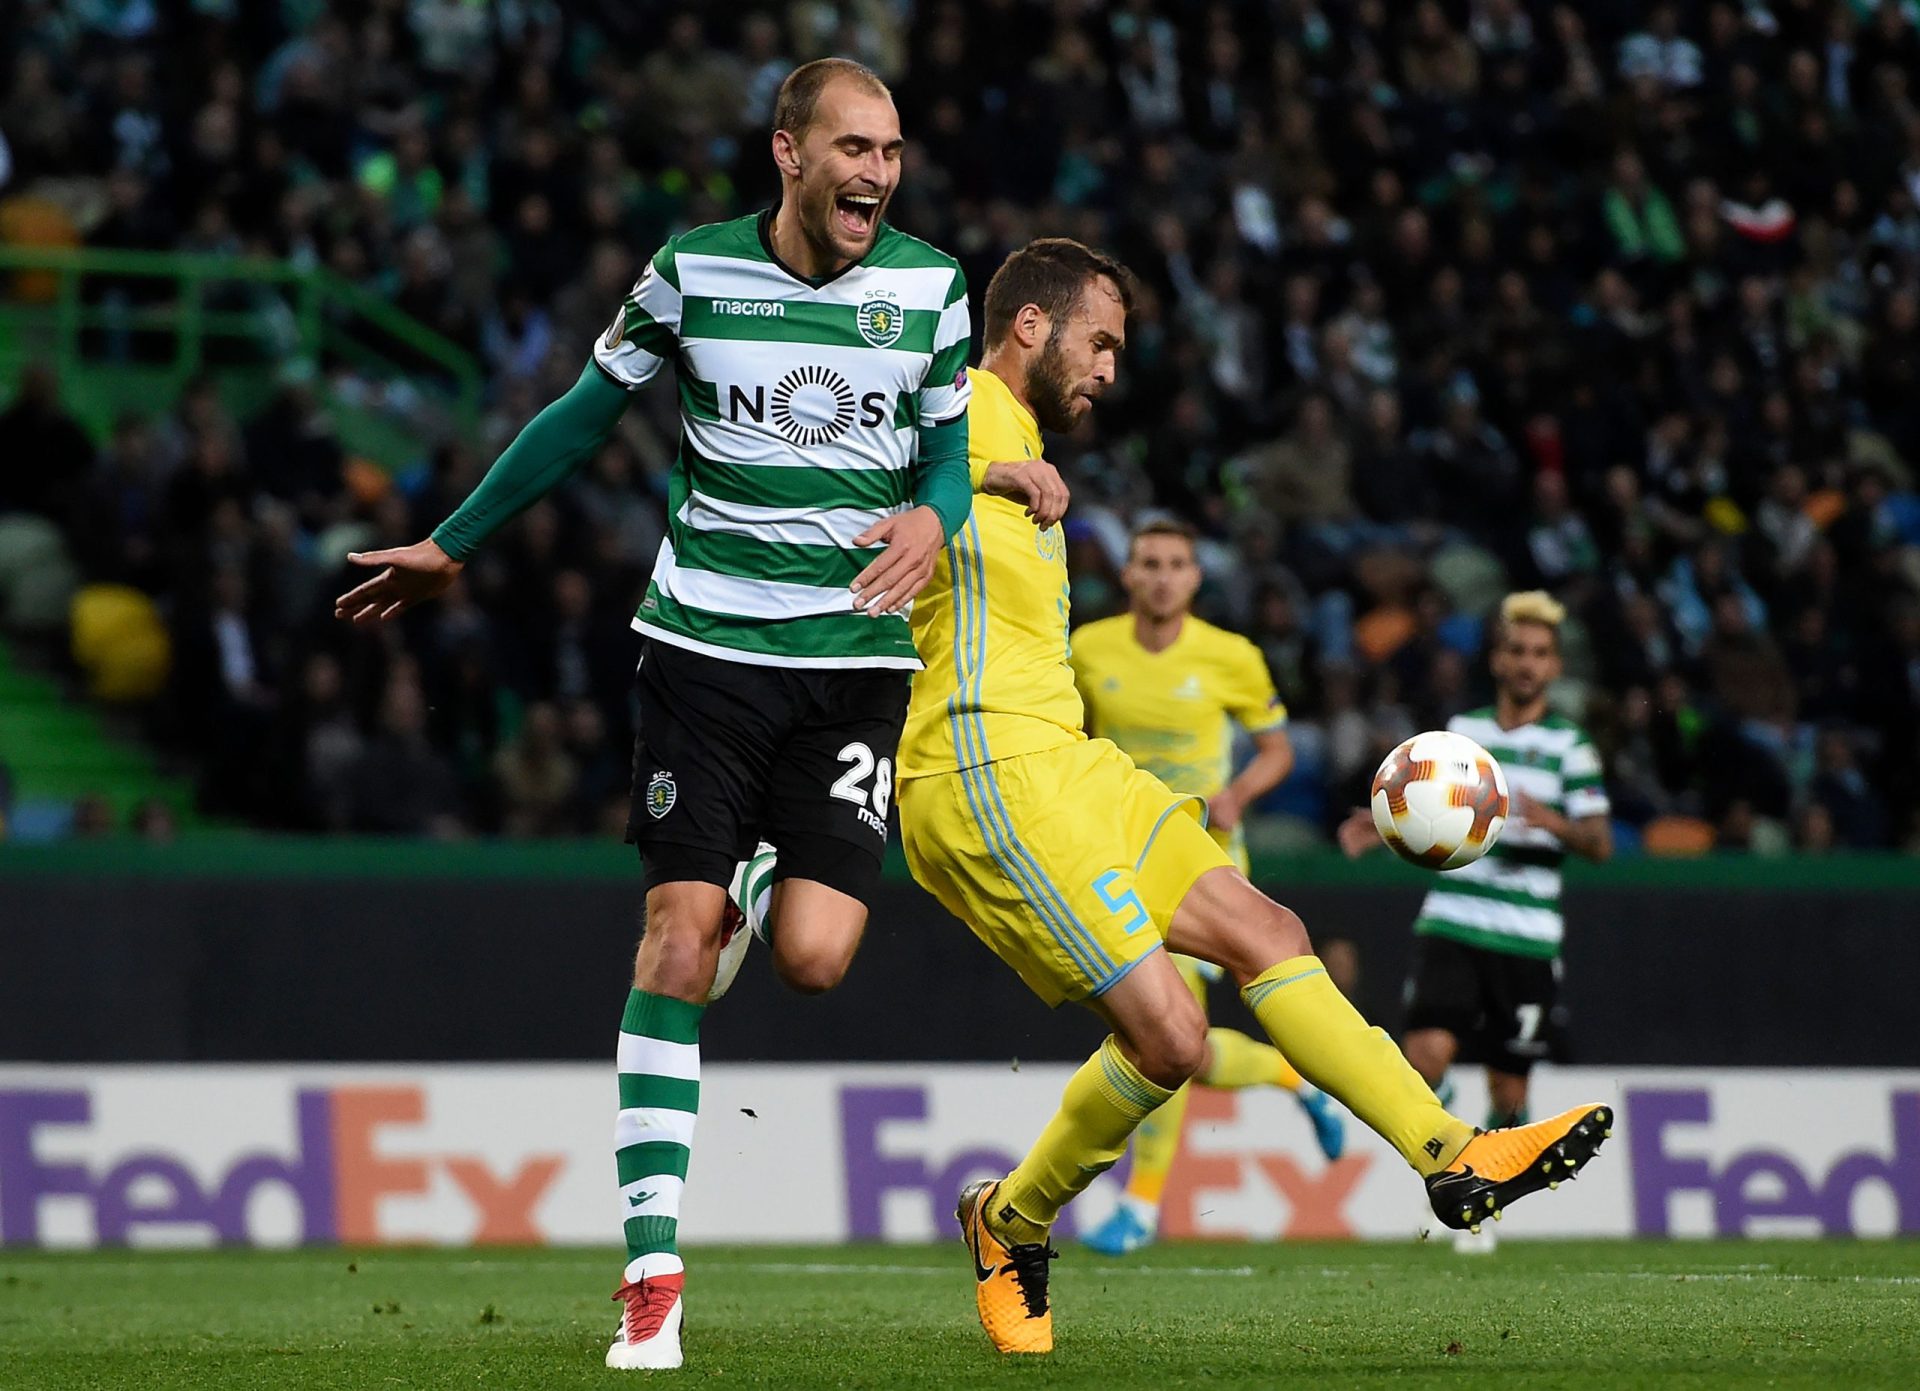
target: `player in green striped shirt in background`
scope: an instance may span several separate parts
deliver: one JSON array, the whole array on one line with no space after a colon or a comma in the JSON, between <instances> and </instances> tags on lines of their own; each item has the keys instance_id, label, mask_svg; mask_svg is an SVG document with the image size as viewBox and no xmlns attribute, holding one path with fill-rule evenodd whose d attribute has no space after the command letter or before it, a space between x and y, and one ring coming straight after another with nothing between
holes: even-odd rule
<instances>
[{"instance_id":1,"label":"player in green striped shirt in background","mask_svg":"<svg viewBox=\"0 0 1920 1391\"><path fill-rule=\"evenodd\" d=\"M1455 1059L1482 1062L1488 1067L1489 1129L1527 1122L1529 1073L1535 1062L1561 1054L1566 1014L1559 1002L1563 932L1561 863L1569 853L1602 863L1613 853L1608 804L1598 752L1581 727L1548 709L1548 689L1561 673L1559 632L1566 610L1549 593L1531 591L1508 595L1501 606L1490 662L1497 697L1493 706L1456 715L1446 727L1476 741L1501 764L1512 792L1511 813L1499 841L1481 859L1442 875L1428 892L1415 923L1415 958L1407 984L1403 1052L1429 1085L1440 1091ZM1354 857L1381 844L1368 811L1358 810L1338 830L1342 850ZM1456 1248L1484 1252L1494 1243L1490 1224L1481 1234L1456 1233Z\"/></svg>"},{"instance_id":2,"label":"player in green striped shirt in background","mask_svg":"<svg viewBox=\"0 0 1920 1391\"><path fill-rule=\"evenodd\" d=\"M615 1157L628 1258L616 1297L624 1309L608 1366L644 1370L680 1367L684 1268L677 1246L679 1210L699 1104L699 1031L706 1004L723 990L750 935L766 935L778 974L800 991L826 990L848 969L879 877L914 650L906 609L972 507L967 451L969 317L965 281L955 260L883 222L900 174L903 140L891 95L876 74L848 60L824 59L798 67L780 88L771 143L783 190L777 208L679 234L658 251L597 344L577 384L527 425L471 496L426 542L351 559L379 572L336 603L337 616L362 624L381 622L445 591L481 542L593 457L637 390L675 365L683 434L669 484L668 533L633 625L642 634L630 840L641 848L647 921L620 1030ZM1007 485L1024 496L1041 483L1022 474Z\"/></svg>"}]
</instances>

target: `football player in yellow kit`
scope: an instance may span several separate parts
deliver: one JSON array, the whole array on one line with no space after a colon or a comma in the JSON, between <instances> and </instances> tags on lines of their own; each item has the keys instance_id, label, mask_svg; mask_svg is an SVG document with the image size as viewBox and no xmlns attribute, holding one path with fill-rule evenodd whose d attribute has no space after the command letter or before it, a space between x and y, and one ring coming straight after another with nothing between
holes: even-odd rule
<instances>
[{"instance_id":1,"label":"football player in yellow kit","mask_svg":"<svg viewBox=\"0 0 1920 1391\"><path fill-rule=\"evenodd\" d=\"M911 617L924 671L915 681L900 751L902 844L914 876L1049 1002L1084 1001L1114 1030L1069 1082L1060 1109L1011 1175L968 1185L957 1212L972 1260L980 1321L1001 1352L1051 1351L1048 1232L1062 1207L1122 1155L1133 1131L1197 1071L1206 1056L1207 1020L1165 948L1215 963L1231 974L1266 1035L1303 1073L1391 1143L1424 1178L1439 1221L1470 1228L1516 1199L1571 1175L1591 1158L1612 1121L1609 1107L1585 1106L1530 1126L1482 1133L1446 1112L1385 1033L1368 1025L1332 984L1297 916L1258 892L1203 827L1201 798L1174 793L1107 740L1087 738L1068 654L1069 600L1058 478L1042 458L1040 429L1070 430L1114 379L1131 291L1119 264L1067 239L1045 238L1015 252L995 275L985 295L985 350L968 413L974 513L944 552Z\"/></svg>"},{"instance_id":2,"label":"football player in yellow kit","mask_svg":"<svg viewBox=\"0 0 1920 1391\"><path fill-rule=\"evenodd\" d=\"M1073 632L1071 656L1090 734L1108 739L1169 788L1207 798L1209 832L1243 874L1249 871L1242 816L1246 808L1284 779L1293 761L1286 714L1261 653L1251 642L1192 615L1191 608L1202 579L1194 531L1182 522L1159 519L1134 531L1122 580L1130 601L1128 612L1084 625ZM1121 1256L1150 1243L1156 1234L1161 1198L1178 1151L1189 1089L1183 1087L1137 1129L1125 1192L1109 1217L1084 1238L1087 1246L1104 1254ZM1344 1146L1344 1122L1337 1107L1292 1067L1278 1050L1237 1030L1217 1027L1208 1030L1205 1062L1193 1080L1216 1089L1278 1086L1295 1095L1312 1125L1321 1150L1329 1160L1338 1158ZM1224 974L1217 965L1176 954L1173 962L1204 1011L1208 986ZM1237 724L1254 738L1256 755L1236 777L1233 767L1233 730Z\"/></svg>"}]
</instances>

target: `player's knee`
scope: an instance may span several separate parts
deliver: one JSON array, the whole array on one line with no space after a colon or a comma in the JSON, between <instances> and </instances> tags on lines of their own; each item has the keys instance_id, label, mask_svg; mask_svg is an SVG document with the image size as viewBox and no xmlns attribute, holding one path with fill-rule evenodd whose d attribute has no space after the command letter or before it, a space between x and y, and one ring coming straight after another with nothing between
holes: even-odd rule
<instances>
[{"instance_id":1,"label":"player's knee","mask_svg":"<svg viewBox=\"0 0 1920 1391\"><path fill-rule=\"evenodd\" d=\"M1291 909L1263 898L1263 907L1246 921L1244 928L1236 934L1231 949L1233 959L1225 963L1242 985L1258 976L1277 963L1311 953L1312 945L1304 923Z\"/></svg>"},{"instance_id":2,"label":"player's knee","mask_svg":"<svg viewBox=\"0 0 1920 1391\"><path fill-rule=\"evenodd\" d=\"M1267 929L1281 960L1312 953L1312 945L1305 925L1301 918L1289 908L1276 903L1272 905Z\"/></svg>"},{"instance_id":3,"label":"player's knee","mask_svg":"<svg viewBox=\"0 0 1920 1391\"><path fill-rule=\"evenodd\" d=\"M1159 1086L1171 1089L1181 1086L1202 1070L1207 1060L1207 1017L1188 996L1187 1007L1168 1011L1147 1028L1134 1030L1131 1040L1138 1055L1136 1065L1144 1077Z\"/></svg>"},{"instance_id":4,"label":"player's knee","mask_svg":"<svg viewBox=\"0 0 1920 1391\"><path fill-rule=\"evenodd\" d=\"M724 900L716 894L685 895L656 889L650 896L642 939L636 955L634 985L641 989L690 999L700 997L710 982L719 938Z\"/></svg>"},{"instance_id":5,"label":"player's knee","mask_svg":"<svg viewBox=\"0 0 1920 1391\"><path fill-rule=\"evenodd\" d=\"M1200 1072L1206 1060L1206 1036L1204 1028L1190 1030L1171 1029L1157 1032L1153 1037L1139 1042L1138 1068L1144 1078L1163 1088L1176 1089Z\"/></svg>"},{"instance_id":6,"label":"player's knee","mask_svg":"<svg viewBox=\"0 0 1920 1391\"><path fill-rule=\"evenodd\" d=\"M832 989L844 978L850 964L849 958L843 952L813 951L789 955L775 954L776 973L787 986L802 994L820 994Z\"/></svg>"}]
</instances>

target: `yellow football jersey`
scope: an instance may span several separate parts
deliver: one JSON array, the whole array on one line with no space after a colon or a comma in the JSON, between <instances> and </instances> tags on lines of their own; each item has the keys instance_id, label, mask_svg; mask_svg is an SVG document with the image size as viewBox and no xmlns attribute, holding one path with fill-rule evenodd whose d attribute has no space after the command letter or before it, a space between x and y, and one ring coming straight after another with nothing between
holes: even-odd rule
<instances>
[{"instance_id":1,"label":"yellow football jersey","mask_svg":"<svg viewBox=\"0 0 1920 1391\"><path fill-rule=\"evenodd\" d=\"M1232 775L1232 727L1235 722L1254 734L1282 727L1288 719L1260 651L1248 640L1189 615L1175 640L1159 653L1149 652L1138 643L1131 613L1083 625L1072 635L1072 660L1091 733L1114 743L1173 790L1209 798L1226 786Z\"/></svg>"},{"instance_id":2,"label":"yellow football jersey","mask_svg":"<svg viewBox=\"0 0 1920 1391\"><path fill-rule=\"evenodd\" d=\"M970 518L937 560L934 576L912 605L912 633L925 669L916 676L898 756L899 777L910 778L954 771L1085 739L1081 704L1068 654L1069 582L1062 527L1039 530L1018 502L976 493ZM968 413L970 471L977 489L989 464L1042 456L1038 424L1001 380L976 367Z\"/></svg>"}]
</instances>

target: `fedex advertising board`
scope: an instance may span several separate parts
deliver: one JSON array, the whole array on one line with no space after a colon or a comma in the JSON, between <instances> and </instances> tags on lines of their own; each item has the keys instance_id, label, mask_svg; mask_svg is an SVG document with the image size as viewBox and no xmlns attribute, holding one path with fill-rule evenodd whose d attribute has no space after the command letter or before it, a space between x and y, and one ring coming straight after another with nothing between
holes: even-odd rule
<instances>
[{"instance_id":1,"label":"fedex advertising board","mask_svg":"<svg viewBox=\"0 0 1920 1391\"><path fill-rule=\"evenodd\" d=\"M270 1067L0 1067L0 1244L36 1246L495 1243L615 1243L620 1225L610 1146L615 1093L610 1065ZM1593 1099L1617 1106L1615 1138L1579 1182L1513 1209L1502 1235L1726 1236L1920 1233L1920 1072L1549 1068L1536 1078L1536 1114ZM707 1070L681 1229L694 1241L924 1241L952 1233L952 1195L971 1177L1004 1172L1052 1112L1071 1067L978 1065L714 1066ZM1352 1121L1346 1154L1330 1164L1320 1156L1304 1117L1284 1093L1196 1091L1184 1150L1169 1184L1163 1225L1169 1235L1226 1239L1409 1237L1423 1226L1422 1189L1398 1156ZM1119 1191L1116 1173L1102 1178L1065 1214L1065 1225L1098 1221ZM1477 1118L1485 1100L1468 1082L1456 1109Z\"/></svg>"}]
</instances>

